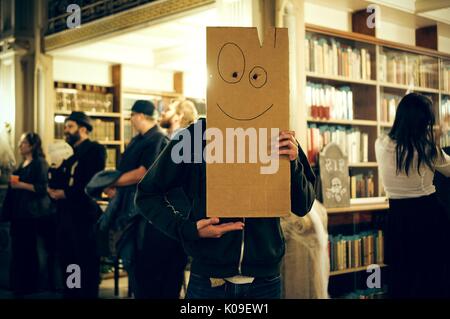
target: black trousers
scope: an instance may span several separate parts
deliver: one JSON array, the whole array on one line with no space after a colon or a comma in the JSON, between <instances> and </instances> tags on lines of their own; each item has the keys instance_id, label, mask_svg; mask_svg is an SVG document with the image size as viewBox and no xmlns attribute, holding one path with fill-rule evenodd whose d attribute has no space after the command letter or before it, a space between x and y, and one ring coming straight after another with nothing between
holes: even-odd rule
<instances>
[{"instance_id":1,"label":"black trousers","mask_svg":"<svg viewBox=\"0 0 450 319\"><path fill-rule=\"evenodd\" d=\"M36 218L28 218L11 220L11 240L12 248L11 271L11 285L13 292L17 295L23 295L38 292L39 290L52 291L56 291L57 286L56 251L55 244L56 240L55 219L53 215Z\"/></svg>"},{"instance_id":2,"label":"black trousers","mask_svg":"<svg viewBox=\"0 0 450 319\"><path fill-rule=\"evenodd\" d=\"M73 224L66 224L60 225L59 234L59 255L61 274L63 281L64 288L63 293L63 297L67 299L94 299L98 297L100 278L100 258L97 251L97 244L94 230L96 225L89 223L78 222ZM79 266L81 287L71 287L67 281L69 278L69 282L77 282L70 276L76 272L67 267L71 265Z\"/></svg>"},{"instance_id":3,"label":"black trousers","mask_svg":"<svg viewBox=\"0 0 450 319\"><path fill-rule=\"evenodd\" d=\"M450 283L450 260L449 256L450 238L450 224L443 206L435 194L427 196L409 199L391 199L388 220L388 227L386 237L386 261L389 266L389 289L391 298L448 298Z\"/></svg>"},{"instance_id":4,"label":"black trousers","mask_svg":"<svg viewBox=\"0 0 450 319\"><path fill-rule=\"evenodd\" d=\"M145 222L144 238L138 247L135 261L134 270L132 274L132 283L134 295L136 299L178 299L184 276L184 270L187 263L187 257L180 243L168 237L147 222Z\"/></svg>"}]
</instances>

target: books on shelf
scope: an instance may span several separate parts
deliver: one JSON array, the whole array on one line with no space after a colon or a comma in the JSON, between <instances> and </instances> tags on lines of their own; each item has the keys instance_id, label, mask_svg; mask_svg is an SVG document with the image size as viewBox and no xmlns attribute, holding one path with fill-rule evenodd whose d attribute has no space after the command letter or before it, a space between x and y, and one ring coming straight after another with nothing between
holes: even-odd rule
<instances>
[{"instance_id":1,"label":"books on shelf","mask_svg":"<svg viewBox=\"0 0 450 319\"><path fill-rule=\"evenodd\" d=\"M332 142L338 143L343 153L347 155L349 164L353 163L368 162L368 150L369 146L368 137L368 133L361 132L358 128L348 128L340 126L328 125L323 125L309 124L308 129L308 142L307 155L311 164L315 164L318 163L318 156L321 150L327 145Z\"/></svg>"},{"instance_id":2,"label":"books on shelf","mask_svg":"<svg viewBox=\"0 0 450 319\"><path fill-rule=\"evenodd\" d=\"M365 300L378 299L382 299L386 298L387 292L387 290L385 286L384 288L377 289L379 288L374 288L363 290L359 289L344 295L339 298L343 299L356 299Z\"/></svg>"},{"instance_id":3,"label":"books on shelf","mask_svg":"<svg viewBox=\"0 0 450 319\"><path fill-rule=\"evenodd\" d=\"M438 77L437 79L438 66L436 58L413 54L404 52L384 50L384 52L379 55L379 67L378 69L380 81L416 87L431 88L438 89Z\"/></svg>"},{"instance_id":4,"label":"books on shelf","mask_svg":"<svg viewBox=\"0 0 450 319\"><path fill-rule=\"evenodd\" d=\"M306 71L326 75L337 76L341 76L357 80L370 80L372 76L371 69L371 55L366 48L356 48L334 38L316 35L307 33L305 40Z\"/></svg>"},{"instance_id":5,"label":"books on shelf","mask_svg":"<svg viewBox=\"0 0 450 319\"><path fill-rule=\"evenodd\" d=\"M450 64L444 64L442 68L442 85L441 89L445 92L449 94L450 94Z\"/></svg>"},{"instance_id":6,"label":"books on shelf","mask_svg":"<svg viewBox=\"0 0 450 319\"><path fill-rule=\"evenodd\" d=\"M340 88L329 85L325 85L307 82L305 96L305 102L308 112L308 116L317 119L338 119L353 120L353 93L349 86L338 87Z\"/></svg>"},{"instance_id":7,"label":"books on shelf","mask_svg":"<svg viewBox=\"0 0 450 319\"><path fill-rule=\"evenodd\" d=\"M398 95L386 94L382 94L381 101L380 119L384 122L393 123L395 118L396 110L397 107L402 97Z\"/></svg>"},{"instance_id":8,"label":"books on shelf","mask_svg":"<svg viewBox=\"0 0 450 319\"><path fill-rule=\"evenodd\" d=\"M76 84L63 84L59 82L56 85L55 95L56 111L72 111L95 112L103 113L104 112L113 112L113 94L108 92L106 87Z\"/></svg>"},{"instance_id":9,"label":"books on shelf","mask_svg":"<svg viewBox=\"0 0 450 319\"><path fill-rule=\"evenodd\" d=\"M384 234L382 230L378 230L376 231L371 231L349 236L339 235L330 235L328 244L329 246L330 270L333 271L338 271L363 267L373 264L384 264Z\"/></svg>"},{"instance_id":10,"label":"books on shelf","mask_svg":"<svg viewBox=\"0 0 450 319\"><path fill-rule=\"evenodd\" d=\"M117 150L114 148L108 148L106 149L107 155L106 164L106 168L112 168L116 167L117 154Z\"/></svg>"},{"instance_id":11,"label":"books on shelf","mask_svg":"<svg viewBox=\"0 0 450 319\"><path fill-rule=\"evenodd\" d=\"M350 198L360 198L375 197L375 180L373 172L371 170L366 173L362 173L349 176L350 182L349 180L350 190Z\"/></svg>"},{"instance_id":12,"label":"books on shelf","mask_svg":"<svg viewBox=\"0 0 450 319\"><path fill-rule=\"evenodd\" d=\"M105 121L98 119L92 121L93 126L93 130L91 134L91 138L94 140L101 141L115 141L115 123L111 121Z\"/></svg>"}]
</instances>

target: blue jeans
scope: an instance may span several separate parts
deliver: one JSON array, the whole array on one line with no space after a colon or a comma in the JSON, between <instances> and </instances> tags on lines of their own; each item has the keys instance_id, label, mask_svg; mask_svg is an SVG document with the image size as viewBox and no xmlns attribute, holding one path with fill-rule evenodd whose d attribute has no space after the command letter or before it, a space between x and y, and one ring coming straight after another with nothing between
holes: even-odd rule
<instances>
[{"instance_id":1,"label":"blue jeans","mask_svg":"<svg viewBox=\"0 0 450 319\"><path fill-rule=\"evenodd\" d=\"M187 290L186 299L241 299L239 298L248 299L281 299L281 279L280 275L270 277L256 278L251 284L236 284L226 281L223 285L216 287L211 287L210 278L191 273Z\"/></svg>"}]
</instances>

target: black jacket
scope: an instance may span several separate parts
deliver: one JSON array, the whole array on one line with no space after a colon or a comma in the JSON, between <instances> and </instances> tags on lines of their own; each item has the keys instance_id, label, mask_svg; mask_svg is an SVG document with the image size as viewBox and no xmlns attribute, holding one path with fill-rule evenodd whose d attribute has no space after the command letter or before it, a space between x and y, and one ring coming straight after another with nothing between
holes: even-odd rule
<instances>
[{"instance_id":1,"label":"black jacket","mask_svg":"<svg viewBox=\"0 0 450 319\"><path fill-rule=\"evenodd\" d=\"M284 239L280 225L280 218L245 218L245 231L234 231L224 234L221 238L209 239L199 238L196 225L197 220L206 218L206 165L204 161L200 163L185 163L175 164L171 158L171 151L178 141L173 139L139 184L136 202L142 214L156 226L168 235L182 242L187 254L193 257L191 272L204 276L222 278L240 274L246 276L261 277L278 275L280 270L280 264L285 251ZM308 213L312 206L315 197L314 188L315 177L300 147L298 160L291 162L291 211L297 215L302 216ZM167 200L166 195L169 191L180 186L191 204L190 211L187 215L180 213L181 209ZM191 134L192 140L191 144L194 149L194 126L201 125L203 134L207 125L204 120L200 120L188 128ZM236 218L231 219L221 218L220 223L241 220ZM206 144L202 139L203 150ZM241 252L243 247L243 256L241 261ZM192 158L198 155L192 154Z\"/></svg>"},{"instance_id":2,"label":"black jacket","mask_svg":"<svg viewBox=\"0 0 450 319\"><path fill-rule=\"evenodd\" d=\"M58 206L58 210L62 218L61 222L69 227L76 228L72 223L83 224L87 225L95 223L99 213L100 209L96 202L89 197L85 192L85 188L94 175L105 168L106 156L106 152L105 147L96 142L85 140L74 149L74 153L71 157L64 161L60 168L62 179L60 183L65 193L66 198L61 200L57 201Z\"/></svg>"},{"instance_id":3,"label":"black jacket","mask_svg":"<svg viewBox=\"0 0 450 319\"><path fill-rule=\"evenodd\" d=\"M50 213L50 200L47 194L47 180L48 165L44 157L38 157L32 160L28 166L24 167L22 162L18 169L13 172L13 175L19 175L20 181L31 184L35 187L35 192L21 189L12 189L9 185L3 206L2 221L10 221L14 219L32 218L44 216Z\"/></svg>"}]
</instances>

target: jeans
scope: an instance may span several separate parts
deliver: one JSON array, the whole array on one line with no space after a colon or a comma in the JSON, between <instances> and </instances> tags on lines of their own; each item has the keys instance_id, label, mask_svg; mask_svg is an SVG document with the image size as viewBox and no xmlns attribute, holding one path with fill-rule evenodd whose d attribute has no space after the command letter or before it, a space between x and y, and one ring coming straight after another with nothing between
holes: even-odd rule
<instances>
[{"instance_id":1,"label":"jeans","mask_svg":"<svg viewBox=\"0 0 450 319\"><path fill-rule=\"evenodd\" d=\"M211 287L210 278L191 273L187 290L186 299L241 299L239 298L248 299L281 299L281 279L280 275L270 277L256 278L251 284L234 284L227 281L222 285L215 287Z\"/></svg>"}]
</instances>

